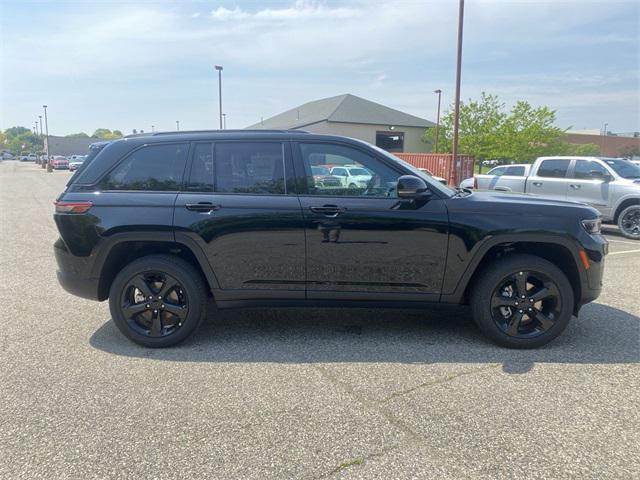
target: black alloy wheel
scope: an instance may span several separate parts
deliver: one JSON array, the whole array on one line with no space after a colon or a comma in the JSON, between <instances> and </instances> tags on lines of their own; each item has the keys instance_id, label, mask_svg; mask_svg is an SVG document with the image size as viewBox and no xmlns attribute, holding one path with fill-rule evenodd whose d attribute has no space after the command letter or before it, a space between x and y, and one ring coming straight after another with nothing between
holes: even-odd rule
<instances>
[{"instance_id":1,"label":"black alloy wheel","mask_svg":"<svg viewBox=\"0 0 640 480\"><path fill-rule=\"evenodd\" d=\"M152 255L134 260L120 271L111 285L109 296L110 309L114 322L120 331L131 340L146 347L166 347L178 344L195 331L206 315L207 288L201 273L190 264L177 256L169 255Z\"/></svg>"},{"instance_id":2,"label":"black alloy wheel","mask_svg":"<svg viewBox=\"0 0 640 480\"><path fill-rule=\"evenodd\" d=\"M160 337L173 334L181 327L188 313L188 300L185 290L175 278L163 272L149 271L137 274L128 281L123 291L121 302L122 312L128 323L130 328L142 335L153 337Z\"/></svg>"},{"instance_id":3,"label":"black alloy wheel","mask_svg":"<svg viewBox=\"0 0 640 480\"><path fill-rule=\"evenodd\" d=\"M491 300L491 311L492 317L497 326L507 335L518 338L529 338L537 336L552 328L562 311L562 302L559 289L553 280L543 273L528 271L520 271L505 277L494 291Z\"/></svg>"},{"instance_id":4,"label":"black alloy wheel","mask_svg":"<svg viewBox=\"0 0 640 480\"><path fill-rule=\"evenodd\" d=\"M623 210L620 214L618 222L618 226L621 232L626 238L635 239L640 239L640 205L633 205Z\"/></svg>"},{"instance_id":5,"label":"black alloy wheel","mask_svg":"<svg viewBox=\"0 0 640 480\"><path fill-rule=\"evenodd\" d=\"M495 259L480 272L470 289L470 303L472 307L474 320L482 332L497 344L511 348L533 348L541 346L556 338L568 325L574 310L574 295L572 286L564 272L552 263L540 257L531 255L514 253Z\"/></svg>"}]
</instances>

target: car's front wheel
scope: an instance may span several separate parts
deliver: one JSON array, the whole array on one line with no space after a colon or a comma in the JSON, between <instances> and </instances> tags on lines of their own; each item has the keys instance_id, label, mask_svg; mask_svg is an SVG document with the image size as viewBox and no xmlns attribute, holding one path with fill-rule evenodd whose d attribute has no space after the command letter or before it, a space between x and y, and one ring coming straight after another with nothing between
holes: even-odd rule
<instances>
[{"instance_id":1,"label":"car's front wheel","mask_svg":"<svg viewBox=\"0 0 640 480\"><path fill-rule=\"evenodd\" d=\"M618 226L622 235L629 239L640 240L640 205L631 205L623 210L618 217Z\"/></svg>"},{"instance_id":2,"label":"car's front wheel","mask_svg":"<svg viewBox=\"0 0 640 480\"><path fill-rule=\"evenodd\" d=\"M206 313L207 290L203 279L193 266L180 258L169 255L154 255L138 259L126 266L115 278L110 289L109 302L112 317L116 325L123 334L134 342L147 347L166 347L178 344L185 339L197 329Z\"/></svg>"},{"instance_id":3,"label":"car's front wheel","mask_svg":"<svg viewBox=\"0 0 640 480\"><path fill-rule=\"evenodd\" d=\"M536 256L520 254L513 254L497 260L482 272L475 282L471 294L471 302L475 322L483 333L497 344L512 348L534 348L544 345L557 337L566 327L572 315L574 304L573 289L565 274L551 262Z\"/></svg>"}]
</instances>

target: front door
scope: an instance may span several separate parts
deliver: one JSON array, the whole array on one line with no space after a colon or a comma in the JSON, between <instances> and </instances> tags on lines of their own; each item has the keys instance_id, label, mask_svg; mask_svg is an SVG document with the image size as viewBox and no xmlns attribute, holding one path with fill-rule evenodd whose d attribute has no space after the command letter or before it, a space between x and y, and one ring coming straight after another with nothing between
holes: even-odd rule
<instances>
[{"instance_id":1,"label":"front door","mask_svg":"<svg viewBox=\"0 0 640 480\"><path fill-rule=\"evenodd\" d=\"M192 148L192 160L185 189L176 200L174 223L177 240L186 235L199 245L210 263L219 285L219 290L214 293L218 301L273 298L305 298L305 249L303 220L299 201L289 181L293 177L289 143L276 141L219 141L207 143L195 143Z\"/></svg>"},{"instance_id":2,"label":"front door","mask_svg":"<svg viewBox=\"0 0 640 480\"><path fill-rule=\"evenodd\" d=\"M609 216L610 212L609 199L611 196L611 187L610 182L604 181L604 177L612 177L611 173L604 167L597 162L589 160L576 160L569 181L567 192L567 200L586 203L597 209L604 215Z\"/></svg>"},{"instance_id":3,"label":"front door","mask_svg":"<svg viewBox=\"0 0 640 480\"><path fill-rule=\"evenodd\" d=\"M420 208L408 208L398 200L395 187L399 176L403 174L396 166L367 149L339 143L301 142L293 147L297 159L296 168L305 172L307 179L306 192L299 195L305 221L307 256L307 299L399 300L437 300L440 293L445 264L448 230L448 217L444 201L435 196ZM367 172L368 180L351 186L328 182L326 176L314 176L312 167L333 169L337 167L354 168Z\"/></svg>"},{"instance_id":4,"label":"front door","mask_svg":"<svg viewBox=\"0 0 640 480\"><path fill-rule=\"evenodd\" d=\"M537 194L549 198L559 200L565 200L567 192L568 184L567 174L571 160L567 159L546 159L541 162L535 176L528 177L526 186L527 193Z\"/></svg>"}]
</instances>

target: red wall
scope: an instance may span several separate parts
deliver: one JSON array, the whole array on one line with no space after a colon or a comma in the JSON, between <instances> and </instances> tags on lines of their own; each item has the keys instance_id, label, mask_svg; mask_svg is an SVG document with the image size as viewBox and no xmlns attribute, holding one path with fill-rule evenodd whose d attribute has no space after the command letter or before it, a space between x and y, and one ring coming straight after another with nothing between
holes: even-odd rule
<instances>
[{"instance_id":1,"label":"red wall","mask_svg":"<svg viewBox=\"0 0 640 480\"><path fill-rule=\"evenodd\" d=\"M424 168L430 171L434 175L448 179L449 184L453 186L452 154L446 154L409 153L395 153L393 154L418 168ZM473 156L463 155L458 155L459 174L458 183L462 180L473 176L474 160Z\"/></svg>"}]
</instances>

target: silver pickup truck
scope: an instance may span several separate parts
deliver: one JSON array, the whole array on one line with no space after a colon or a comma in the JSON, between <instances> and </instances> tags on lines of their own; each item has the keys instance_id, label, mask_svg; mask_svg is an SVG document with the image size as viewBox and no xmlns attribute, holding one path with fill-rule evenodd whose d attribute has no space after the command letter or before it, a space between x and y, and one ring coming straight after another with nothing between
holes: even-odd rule
<instances>
[{"instance_id":1,"label":"silver pickup truck","mask_svg":"<svg viewBox=\"0 0 640 480\"><path fill-rule=\"evenodd\" d=\"M574 201L589 204L600 211L604 222L616 223L624 237L640 240L640 167L625 159L594 157L558 157L540 157L531 165L509 165L495 168L485 175L476 175L473 180L473 187L479 190L493 190L535 194L549 198ZM496 172L501 167L506 170Z\"/></svg>"}]
</instances>

